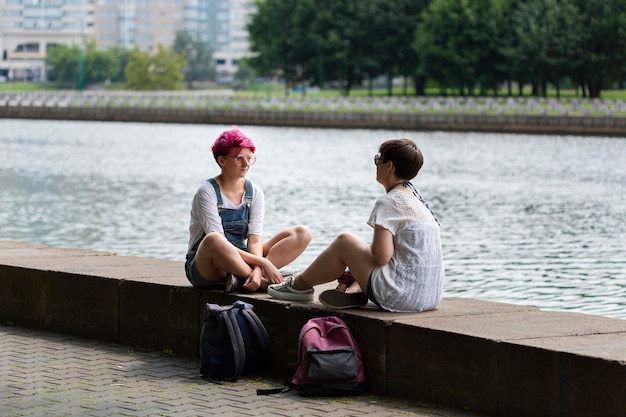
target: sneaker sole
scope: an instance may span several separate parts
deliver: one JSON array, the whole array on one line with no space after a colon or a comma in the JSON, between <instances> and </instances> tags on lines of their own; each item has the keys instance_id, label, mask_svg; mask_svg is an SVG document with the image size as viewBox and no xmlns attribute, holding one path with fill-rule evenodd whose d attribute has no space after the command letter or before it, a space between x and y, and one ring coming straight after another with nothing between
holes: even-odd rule
<instances>
[{"instance_id":1,"label":"sneaker sole","mask_svg":"<svg viewBox=\"0 0 626 417\"><path fill-rule=\"evenodd\" d=\"M336 310L354 308L358 308L366 305L369 301L366 295L362 293L347 293L336 290L326 290L320 294L319 299L320 303L330 309Z\"/></svg>"},{"instance_id":2,"label":"sneaker sole","mask_svg":"<svg viewBox=\"0 0 626 417\"><path fill-rule=\"evenodd\" d=\"M243 290L243 285L245 281L245 280L231 274L229 274L226 280L224 292L227 293L237 293Z\"/></svg>"},{"instance_id":3,"label":"sneaker sole","mask_svg":"<svg viewBox=\"0 0 626 417\"><path fill-rule=\"evenodd\" d=\"M313 293L297 293L291 292L277 291L268 286L267 293L274 298L285 301L296 301L300 302L313 301Z\"/></svg>"}]
</instances>

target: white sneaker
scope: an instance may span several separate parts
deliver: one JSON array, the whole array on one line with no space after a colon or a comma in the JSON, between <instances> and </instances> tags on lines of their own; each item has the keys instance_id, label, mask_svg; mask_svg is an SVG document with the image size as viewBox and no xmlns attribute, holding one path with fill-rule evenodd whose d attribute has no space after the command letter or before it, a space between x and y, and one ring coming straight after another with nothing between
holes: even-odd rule
<instances>
[{"instance_id":1,"label":"white sneaker","mask_svg":"<svg viewBox=\"0 0 626 417\"><path fill-rule=\"evenodd\" d=\"M295 281L295 274L285 278L284 282L277 284L272 284L268 286L267 293L274 298L287 301L313 301L314 292L313 288L302 290L293 288Z\"/></svg>"}]
</instances>

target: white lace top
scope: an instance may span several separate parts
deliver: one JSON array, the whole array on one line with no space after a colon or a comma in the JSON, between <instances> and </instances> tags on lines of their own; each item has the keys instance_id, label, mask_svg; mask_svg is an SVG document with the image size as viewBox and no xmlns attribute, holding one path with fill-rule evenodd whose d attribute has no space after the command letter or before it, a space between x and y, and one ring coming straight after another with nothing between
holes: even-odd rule
<instances>
[{"instance_id":1,"label":"white lace top","mask_svg":"<svg viewBox=\"0 0 626 417\"><path fill-rule=\"evenodd\" d=\"M379 225L390 231L393 235L394 253L387 265L377 266L370 277L373 294L383 309L396 312L416 312L434 309L442 299L444 275L443 259L439 225L431 212L419 198L399 190L392 190L377 200L368 221L369 226Z\"/></svg>"}]
</instances>

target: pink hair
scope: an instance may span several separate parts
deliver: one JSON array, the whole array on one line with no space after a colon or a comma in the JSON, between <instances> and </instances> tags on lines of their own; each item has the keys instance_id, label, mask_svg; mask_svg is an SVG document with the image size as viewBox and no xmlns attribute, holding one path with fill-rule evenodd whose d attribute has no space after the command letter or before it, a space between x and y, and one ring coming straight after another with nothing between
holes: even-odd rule
<instances>
[{"instance_id":1,"label":"pink hair","mask_svg":"<svg viewBox=\"0 0 626 417\"><path fill-rule=\"evenodd\" d=\"M212 146L212 151L216 161L219 156L227 156L235 148L249 148L254 154L256 148L252 140L243 134L237 127L233 127L232 129L224 131L215 141Z\"/></svg>"}]
</instances>

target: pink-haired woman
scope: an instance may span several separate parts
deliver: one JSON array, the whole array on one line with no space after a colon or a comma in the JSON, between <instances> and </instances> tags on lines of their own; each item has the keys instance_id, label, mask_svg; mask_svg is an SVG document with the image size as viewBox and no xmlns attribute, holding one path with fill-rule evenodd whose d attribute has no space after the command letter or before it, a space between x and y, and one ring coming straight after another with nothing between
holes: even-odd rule
<instances>
[{"instance_id":1,"label":"pink-haired woman","mask_svg":"<svg viewBox=\"0 0 626 417\"><path fill-rule=\"evenodd\" d=\"M311 240L311 232L307 226L291 226L263 242L264 194L261 188L246 178L247 171L256 161L254 142L236 127L222 133L215 141L212 147L213 156L221 171L219 175L202 182L193 198L189 230L190 234L185 270L188 279L194 286L216 288L224 285L226 292L236 292L242 289L249 291L266 291L268 284L282 283L283 279L279 269L294 261L306 248Z\"/></svg>"}]
</instances>

